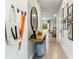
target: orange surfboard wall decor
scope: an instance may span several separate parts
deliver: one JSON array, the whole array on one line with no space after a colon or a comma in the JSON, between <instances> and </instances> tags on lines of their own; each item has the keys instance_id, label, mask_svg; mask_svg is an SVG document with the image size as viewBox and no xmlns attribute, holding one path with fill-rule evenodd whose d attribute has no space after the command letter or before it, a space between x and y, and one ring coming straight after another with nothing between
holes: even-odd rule
<instances>
[{"instance_id":1,"label":"orange surfboard wall decor","mask_svg":"<svg viewBox=\"0 0 79 59\"><path fill-rule=\"evenodd\" d=\"M22 42L22 40L24 32L25 24L26 16L26 12L23 12L22 10L21 15L21 20L20 31L20 38L19 45L19 49L20 49Z\"/></svg>"}]
</instances>

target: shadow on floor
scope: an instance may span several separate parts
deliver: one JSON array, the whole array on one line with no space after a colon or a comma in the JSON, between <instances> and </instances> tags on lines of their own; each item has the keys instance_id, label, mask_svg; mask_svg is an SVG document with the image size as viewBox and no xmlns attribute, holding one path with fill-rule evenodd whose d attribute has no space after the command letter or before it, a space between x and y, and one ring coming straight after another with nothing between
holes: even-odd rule
<instances>
[{"instance_id":1,"label":"shadow on floor","mask_svg":"<svg viewBox=\"0 0 79 59\"><path fill-rule=\"evenodd\" d=\"M33 58L34 59L41 59L45 56L40 56L40 57L35 54Z\"/></svg>"},{"instance_id":2,"label":"shadow on floor","mask_svg":"<svg viewBox=\"0 0 79 59\"><path fill-rule=\"evenodd\" d=\"M60 45L57 41L56 38L52 37L50 37L49 40L50 40L49 43L49 47L48 52L47 50L45 55L40 57L36 56L36 53L33 58L34 59L68 59Z\"/></svg>"}]
</instances>

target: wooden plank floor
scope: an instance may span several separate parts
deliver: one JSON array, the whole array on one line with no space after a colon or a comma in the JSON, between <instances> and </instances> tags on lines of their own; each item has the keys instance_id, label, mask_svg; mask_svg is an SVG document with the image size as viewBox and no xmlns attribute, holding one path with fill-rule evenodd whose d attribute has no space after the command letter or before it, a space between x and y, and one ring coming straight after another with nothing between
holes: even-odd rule
<instances>
[{"instance_id":1,"label":"wooden plank floor","mask_svg":"<svg viewBox=\"0 0 79 59\"><path fill-rule=\"evenodd\" d=\"M47 52L44 56L40 57L37 57L36 55L32 58L35 59L68 59L65 54L61 47L57 42L56 38L50 37L49 40L50 38L49 44L49 48Z\"/></svg>"}]
</instances>

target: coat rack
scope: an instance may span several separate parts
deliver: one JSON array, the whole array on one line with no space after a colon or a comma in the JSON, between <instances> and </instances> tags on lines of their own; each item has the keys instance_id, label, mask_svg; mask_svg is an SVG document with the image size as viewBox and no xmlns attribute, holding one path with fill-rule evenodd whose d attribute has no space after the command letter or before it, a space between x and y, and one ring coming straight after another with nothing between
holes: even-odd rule
<instances>
[{"instance_id":1,"label":"coat rack","mask_svg":"<svg viewBox=\"0 0 79 59\"><path fill-rule=\"evenodd\" d=\"M11 8L12 8L17 10L17 14L18 13L21 11L22 14L23 12L23 10L18 9L20 8L16 8L13 4L11 4ZM25 13L26 15L26 10Z\"/></svg>"}]
</instances>

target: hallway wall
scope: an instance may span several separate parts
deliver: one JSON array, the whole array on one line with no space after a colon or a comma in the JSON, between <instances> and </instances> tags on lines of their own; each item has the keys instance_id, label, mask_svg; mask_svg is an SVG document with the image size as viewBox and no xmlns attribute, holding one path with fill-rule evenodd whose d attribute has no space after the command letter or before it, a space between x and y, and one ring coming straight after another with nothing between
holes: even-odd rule
<instances>
[{"instance_id":1,"label":"hallway wall","mask_svg":"<svg viewBox=\"0 0 79 59\"><path fill-rule=\"evenodd\" d=\"M29 38L32 33L31 27L30 24L30 14L31 8L35 6L37 10L38 14L38 30L41 30L41 19L42 21L41 16L41 12L40 7L36 0L16 0L18 1L12 0L6 0L5 7L6 10L4 11L6 12L5 15L5 21L6 23L9 19L10 14L9 16L10 12L10 8L12 3L15 7L27 12L28 17L27 15L26 19L25 30L23 38L22 47L21 45L21 50L18 49L18 42L17 44L12 46L7 46L9 45L5 44L5 55L6 59L28 59L27 55L28 56L29 56L30 59L31 59L32 54L33 56L34 50L34 46L33 48L34 44L27 41L29 41ZM20 16L19 18L18 16L19 20L18 18L17 21L20 21ZM18 14L19 16L21 15L19 14ZM19 23L18 25L20 25ZM29 54L28 55L28 53L29 53Z\"/></svg>"},{"instance_id":2,"label":"hallway wall","mask_svg":"<svg viewBox=\"0 0 79 59\"><path fill-rule=\"evenodd\" d=\"M5 57L6 59L27 59L27 40L29 39L27 38L27 26L28 24L27 24L27 19L26 19L26 23L25 23L25 32L24 32L23 41L22 41L22 45L20 50L18 49L18 43L14 45L7 45L5 41ZM7 22L9 19L11 15L9 15L10 13L11 4L13 4L16 8L19 8L19 9L27 12L27 0L5 0L5 22ZM20 21L20 19L17 19L17 21ZM20 25L19 23L18 25ZM20 16L20 15L19 15ZM20 18L20 17L19 17Z\"/></svg>"},{"instance_id":3,"label":"hallway wall","mask_svg":"<svg viewBox=\"0 0 79 59\"><path fill-rule=\"evenodd\" d=\"M73 2L73 0L63 0L59 9L57 12L57 19L56 17L57 21L56 19L57 25L57 38L58 42L62 45L61 46L66 54L66 55L69 59L73 59L73 41L69 40L68 37L68 30L64 30L64 37L61 37L61 10L65 3L66 4L68 2L70 6Z\"/></svg>"},{"instance_id":4,"label":"hallway wall","mask_svg":"<svg viewBox=\"0 0 79 59\"><path fill-rule=\"evenodd\" d=\"M41 22L42 18L41 20L41 12L39 4L38 5L37 0L28 0L28 18L27 16L28 20L28 59L32 59L33 55L35 51L35 47L34 49L35 45L32 41L31 43L29 39L32 34L32 31L30 21L30 15L31 9L32 7L36 7L38 15L38 31L41 30L41 24L42 26Z\"/></svg>"}]
</instances>

